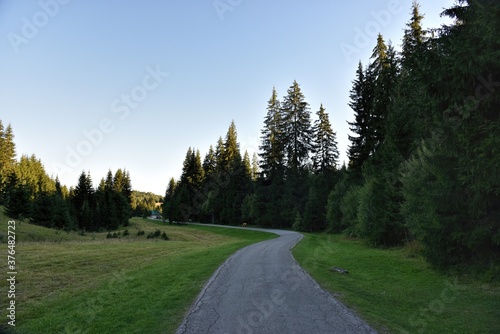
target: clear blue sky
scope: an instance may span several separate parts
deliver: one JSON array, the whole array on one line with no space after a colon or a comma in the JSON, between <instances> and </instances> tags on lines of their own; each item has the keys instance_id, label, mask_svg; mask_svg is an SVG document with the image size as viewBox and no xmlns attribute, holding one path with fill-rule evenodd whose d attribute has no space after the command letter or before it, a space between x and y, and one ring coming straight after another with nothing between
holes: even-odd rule
<instances>
[{"instance_id":1,"label":"clear blue sky","mask_svg":"<svg viewBox=\"0 0 500 334\"><path fill-rule=\"evenodd\" d=\"M96 185L109 169L125 168L130 171L133 189L163 194L170 177L179 178L185 153L190 146L200 149L203 158L210 144L215 144L219 136L224 136L231 121L235 121L242 150L258 151L260 131L273 85L281 98L294 79L298 81L314 114L322 102L336 131L342 160L346 160L348 126L346 122L353 117L347 103L358 60L367 63L378 32L399 47L405 25L410 18L411 0L383 0L343 1L321 0L311 1L217 0L148 0L142 1L52 0L30 1L0 0L0 120L13 126L18 155L34 153L43 162L48 173L69 186L75 185L82 170L90 171ZM439 27L446 20L438 14L453 4L452 0L421 0L425 27Z\"/></svg>"}]
</instances>

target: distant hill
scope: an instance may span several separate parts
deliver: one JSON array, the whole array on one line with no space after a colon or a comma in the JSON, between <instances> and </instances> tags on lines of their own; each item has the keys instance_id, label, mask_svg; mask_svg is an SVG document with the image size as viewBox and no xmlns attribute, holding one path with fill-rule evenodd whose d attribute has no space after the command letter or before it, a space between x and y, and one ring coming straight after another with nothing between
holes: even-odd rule
<instances>
[{"instance_id":1,"label":"distant hill","mask_svg":"<svg viewBox=\"0 0 500 334\"><path fill-rule=\"evenodd\" d=\"M131 196L131 206L132 212L134 216L142 216L146 215L151 211L156 209L160 206L163 201L163 196L158 195L150 192L145 192L137 191L133 190Z\"/></svg>"}]
</instances>

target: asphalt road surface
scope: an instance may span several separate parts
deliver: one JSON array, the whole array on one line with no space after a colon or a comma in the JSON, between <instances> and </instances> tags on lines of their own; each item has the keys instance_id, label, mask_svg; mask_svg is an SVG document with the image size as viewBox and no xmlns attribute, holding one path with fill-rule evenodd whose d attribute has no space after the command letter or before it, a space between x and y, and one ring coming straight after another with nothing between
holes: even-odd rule
<instances>
[{"instance_id":1,"label":"asphalt road surface","mask_svg":"<svg viewBox=\"0 0 500 334\"><path fill-rule=\"evenodd\" d=\"M340 333L344 334L357 333L376 333L373 329L319 286L297 263L289 250L302 238L301 234L292 231L264 230L278 234L278 238L257 243L240 250L231 256L213 275L203 289L178 329L177 334L211 333L218 334L263 334L267 333L282 334L302 333L306 334Z\"/></svg>"}]
</instances>

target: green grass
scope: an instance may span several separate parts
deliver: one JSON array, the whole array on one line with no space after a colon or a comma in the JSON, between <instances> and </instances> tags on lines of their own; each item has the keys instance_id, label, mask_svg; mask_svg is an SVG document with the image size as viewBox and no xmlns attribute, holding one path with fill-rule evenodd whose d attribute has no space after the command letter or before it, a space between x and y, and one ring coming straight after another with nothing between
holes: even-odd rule
<instances>
[{"instance_id":1,"label":"green grass","mask_svg":"<svg viewBox=\"0 0 500 334\"><path fill-rule=\"evenodd\" d=\"M97 233L82 235L51 230L25 223L16 224L16 261L18 274L16 278L16 333L174 333L186 312L206 281L221 263L236 250L253 243L275 237L275 235L256 231L192 226L170 226L140 219L131 219L131 226L126 227L131 235L117 239L106 239L106 233ZM6 324L6 303L7 283L5 279L0 279L0 322ZM158 229L166 233L171 240L146 239L146 235ZM7 247L4 240L0 246L4 254ZM6 229L6 219L1 215L3 229ZM145 231L145 235L137 236L137 231ZM1 272L6 272L4 263Z\"/></svg>"},{"instance_id":2,"label":"green grass","mask_svg":"<svg viewBox=\"0 0 500 334\"><path fill-rule=\"evenodd\" d=\"M406 249L393 249L387 250L370 248L361 242L343 237L323 234L305 234L304 239L294 248L293 253L297 260L321 285L349 307L353 309L378 330L383 333L500 333L500 289L498 284L488 284L463 276L455 277L442 274L432 270L422 258L414 256ZM341 274L328 270L332 267L338 267L348 270L349 274Z\"/></svg>"}]
</instances>

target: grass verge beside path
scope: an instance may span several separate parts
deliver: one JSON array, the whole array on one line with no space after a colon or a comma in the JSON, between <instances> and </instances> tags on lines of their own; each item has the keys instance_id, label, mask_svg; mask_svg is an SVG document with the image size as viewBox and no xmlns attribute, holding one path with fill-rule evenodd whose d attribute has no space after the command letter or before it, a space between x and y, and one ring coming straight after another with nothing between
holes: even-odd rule
<instances>
[{"instance_id":1,"label":"grass verge beside path","mask_svg":"<svg viewBox=\"0 0 500 334\"><path fill-rule=\"evenodd\" d=\"M28 334L35 333L174 333L185 313L207 280L222 262L238 249L256 242L277 237L273 234L254 231L190 226L162 226L140 219L134 219L128 229L131 235L118 239L105 239L106 233L90 235L85 237L73 236L67 241L54 236L51 231L40 231L38 227L26 223L18 224L20 235L30 235L29 240L42 240L41 235L52 235L48 242L19 241L16 248L18 274L16 278L16 333ZM165 232L171 240L149 239L136 236L138 230L149 232L158 229ZM5 298L1 299L0 308L1 324L7 323ZM0 293L3 297L7 292L6 280L0 280ZM6 250L6 243L1 243L1 248Z\"/></svg>"},{"instance_id":2,"label":"grass verge beside path","mask_svg":"<svg viewBox=\"0 0 500 334\"><path fill-rule=\"evenodd\" d=\"M323 288L331 292L335 297L354 310L381 333L500 333L500 287L496 284L489 284L472 280L466 277L454 277L441 274L431 269L424 260L418 257L410 257L405 249L393 249L387 250L370 248L361 242L336 235L306 234L300 243L294 248L293 253L297 260ZM341 274L328 270L332 267L338 267L348 270L349 274Z\"/></svg>"}]
</instances>

